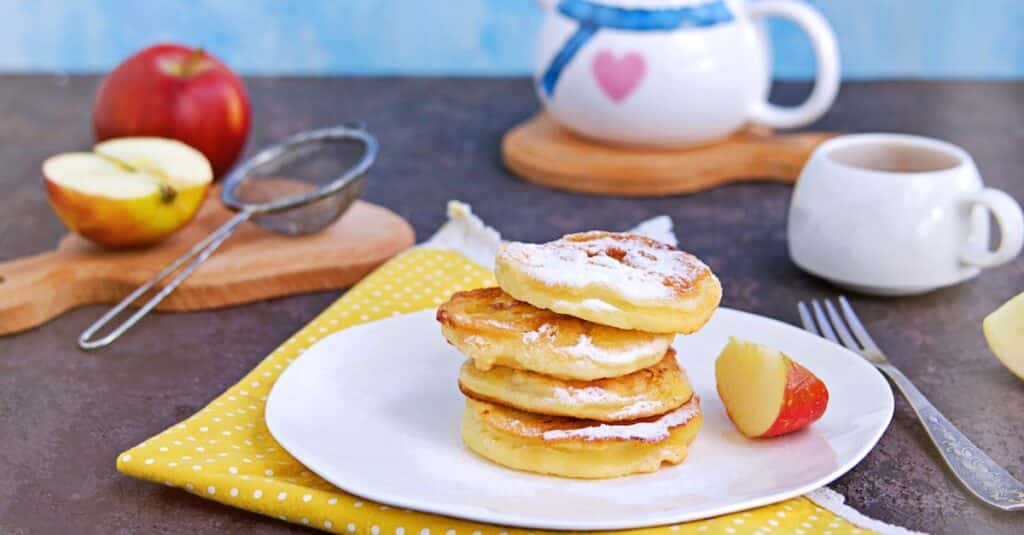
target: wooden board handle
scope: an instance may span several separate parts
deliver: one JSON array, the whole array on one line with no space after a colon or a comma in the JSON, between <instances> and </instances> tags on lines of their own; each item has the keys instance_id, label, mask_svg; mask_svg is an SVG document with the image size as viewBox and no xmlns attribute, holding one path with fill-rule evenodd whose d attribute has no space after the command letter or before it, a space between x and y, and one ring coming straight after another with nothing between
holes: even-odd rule
<instances>
[{"instance_id":1,"label":"wooden board handle","mask_svg":"<svg viewBox=\"0 0 1024 535\"><path fill-rule=\"evenodd\" d=\"M0 264L0 335L11 333L36 325L69 309L84 303L95 301L101 297L102 285L89 283L79 277L80 273L61 252L53 251Z\"/></svg>"}]
</instances>

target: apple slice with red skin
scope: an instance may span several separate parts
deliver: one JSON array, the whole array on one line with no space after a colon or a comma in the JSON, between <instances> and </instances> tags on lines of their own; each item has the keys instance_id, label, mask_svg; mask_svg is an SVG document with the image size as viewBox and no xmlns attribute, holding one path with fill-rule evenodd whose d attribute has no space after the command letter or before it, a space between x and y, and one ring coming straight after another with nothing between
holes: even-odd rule
<instances>
[{"instance_id":1,"label":"apple slice with red skin","mask_svg":"<svg viewBox=\"0 0 1024 535\"><path fill-rule=\"evenodd\" d=\"M821 417L826 410L829 394L825 384L809 370L778 350L763 345L731 338L716 360L715 369L717 389L730 419L741 433L750 438L774 437L803 429Z\"/></svg>"}]
</instances>

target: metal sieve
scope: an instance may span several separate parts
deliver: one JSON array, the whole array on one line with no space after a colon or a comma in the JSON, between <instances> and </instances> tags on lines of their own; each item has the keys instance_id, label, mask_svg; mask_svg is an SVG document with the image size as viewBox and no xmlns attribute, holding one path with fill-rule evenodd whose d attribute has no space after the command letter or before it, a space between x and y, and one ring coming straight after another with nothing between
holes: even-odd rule
<instances>
[{"instance_id":1,"label":"metal sieve","mask_svg":"<svg viewBox=\"0 0 1024 535\"><path fill-rule=\"evenodd\" d=\"M81 333L78 342L79 347L86 350L107 346L121 336L171 293L226 241L239 225L249 220L266 229L286 235L298 235L318 232L340 218L361 194L364 188L366 173L375 160L378 152L378 142L360 123L307 131L296 134L279 144L268 147L236 167L225 179L221 191L221 202L237 213L127 296ZM359 161L335 178L317 185L297 180L256 176L256 170L280 169L289 164L309 158L312 154L339 143L360 145L362 150ZM93 339L96 333L145 294L172 275L174 276L127 319L101 338Z\"/></svg>"}]
</instances>

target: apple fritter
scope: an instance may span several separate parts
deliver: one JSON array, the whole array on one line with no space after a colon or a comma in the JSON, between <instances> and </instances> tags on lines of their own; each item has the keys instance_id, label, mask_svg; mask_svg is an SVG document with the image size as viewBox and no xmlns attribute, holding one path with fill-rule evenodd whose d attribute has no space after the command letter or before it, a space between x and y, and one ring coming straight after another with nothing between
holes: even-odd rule
<instances>
[{"instance_id":1,"label":"apple fritter","mask_svg":"<svg viewBox=\"0 0 1024 535\"><path fill-rule=\"evenodd\" d=\"M677 362L674 350L670 348L661 361L654 365L623 376L588 381L564 380L528 371L496 366L487 371L479 370L469 359L462 365L459 378L459 388L468 397L539 414L586 419L605 422L620 422L665 414L688 402L693 394L689 381Z\"/></svg>"},{"instance_id":2,"label":"apple fritter","mask_svg":"<svg viewBox=\"0 0 1024 535\"><path fill-rule=\"evenodd\" d=\"M710 269L696 257L667 244L635 234L592 231L567 236L545 244L506 243L499 249L496 260L495 275L500 287L515 298L538 307L618 328L660 333L691 333L700 329L710 318L718 306L722 295L721 285Z\"/></svg>"},{"instance_id":3,"label":"apple fritter","mask_svg":"<svg viewBox=\"0 0 1024 535\"><path fill-rule=\"evenodd\" d=\"M682 462L702 423L703 415L697 398L693 397L688 403L662 416L617 424L610 424L585 420L537 415L468 398L462 422L462 439L468 447L481 456L501 465L514 469L564 477L590 479L615 477L656 471L663 463L676 464Z\"/></svg>"},{"instance_id":4,"label":"apple fritter","mask_svg":"<svg viewBox=\"0 0 1024 535\"><path fill-rule=\"evenodd\" d=\"M437 315L444 337L463 353L472 359L478 369L487 371L496 365L535 372L564 379L591 380L628 374L653 365L661 360L674 338L672 334L656 334L604 326L539 308L513 298L498 288L487 288L457 293L438 308Z\"/></svg>"}]
</instances>

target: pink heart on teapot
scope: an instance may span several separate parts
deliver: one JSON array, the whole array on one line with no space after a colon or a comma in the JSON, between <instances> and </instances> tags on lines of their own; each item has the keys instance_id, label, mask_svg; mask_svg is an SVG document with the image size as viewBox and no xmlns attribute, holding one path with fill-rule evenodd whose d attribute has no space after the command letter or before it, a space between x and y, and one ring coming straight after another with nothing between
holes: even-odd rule
<instances>
[{"instance_id":1,"label":"pink heart on teapot","mask_svg":"<svg viewBox=\"0 0 1024 535\"><path fill-rule=\"evenodd\" d=\"M629 96L638 86L645 76L646 66L644 58L641 54L634 52L627 53L620 57L616 57L611 51L603 50L596 54L592 63L592 70L600 88L612 101L619 103Z\"/></svg>"}]
</instances>

